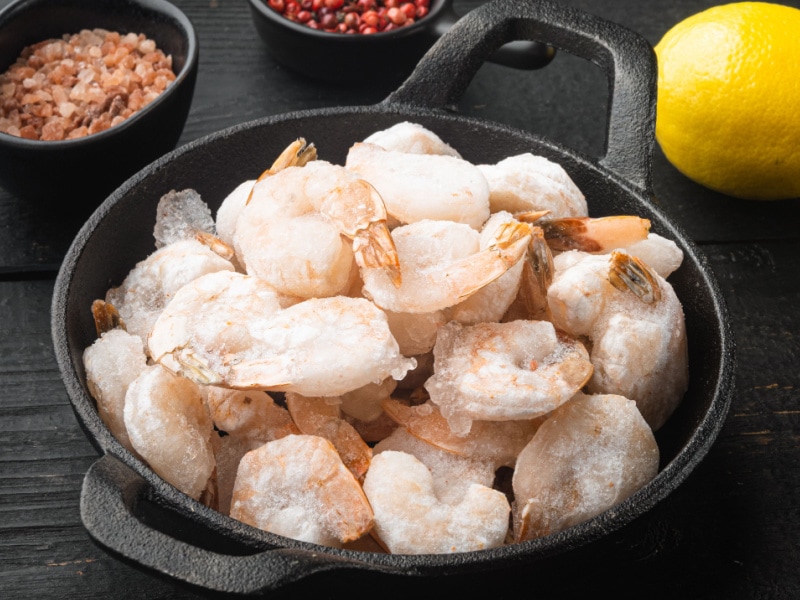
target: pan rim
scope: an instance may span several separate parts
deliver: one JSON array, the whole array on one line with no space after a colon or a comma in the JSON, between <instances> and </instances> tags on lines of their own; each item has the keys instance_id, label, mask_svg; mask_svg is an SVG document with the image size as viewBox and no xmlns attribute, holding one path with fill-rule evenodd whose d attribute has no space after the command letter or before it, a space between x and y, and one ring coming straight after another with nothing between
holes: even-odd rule
<instances>
[{"instance_id":1,"label":"pan rim","mask_svg":"<svg viewBox=\"0 0 800 600\"><path fill-rule=\"evenodd\" d=\"M57 361L73 407L87 435L100 453L115 456L145 479L166 502L195 512L202 519L218 519L235 534L254 544L254 551L275 547L304 550L352 559L355 567L376 568L399 574L442 574L447 567L453 572L476 566L498 568L517 561L545 558L594 541L642 516L683 482L712 446L722 426L729 407L733 390L735 350L727 309L715 278L702 252L660 206L641 189L603 166L594 159L543 137L502 124L456 114L444 109L432 109L402 104L382 104L296 111L249 121L207 135L178 148L158 159L127 180L100 205L83 226L70 247L57 277L53 298L52 329ZM592 519L547 537L497 548L454 554L394 555L330 548L294 540L250 527L194 501L165 482L108 435L95 410L94 417L86 411L93 408L93 403L73 366L65 325L67 302L73 272L91 236L109 213L119 208L124 198L150 177L169 166L179 157L196 152L217 140L235 136L244 131L313 118L335 118L347 115L362 116L375 114L409 120L415 117L447 121L459 127L488 128L526 138L591 169L655 213L701 274L703 282L713 300L714 328L720 339L720 364L714 366L716 386L709 407L680 451L661 469L654 479L623 502Z\"/></svg>"}]
</instances>

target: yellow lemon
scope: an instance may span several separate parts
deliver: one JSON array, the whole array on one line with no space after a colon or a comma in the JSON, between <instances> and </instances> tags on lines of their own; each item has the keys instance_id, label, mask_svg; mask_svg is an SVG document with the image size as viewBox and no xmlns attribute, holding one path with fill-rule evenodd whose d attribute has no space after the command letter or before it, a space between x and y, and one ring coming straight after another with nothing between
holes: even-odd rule
<instances>
[{"instance_id":1,"label":"yellow lemon","mask_svg":"<svg viewBox=\"0 0 800 600\"><path fill-rule=\"evenodd\" d=\"M655 48L659 62L656 137L666 157L678 170L697 183L729 195L746 199L769 200L800 197L800 10L772 3L740 2L714 7L685 19L669 30Z\"/></svg>"}]
</instances>

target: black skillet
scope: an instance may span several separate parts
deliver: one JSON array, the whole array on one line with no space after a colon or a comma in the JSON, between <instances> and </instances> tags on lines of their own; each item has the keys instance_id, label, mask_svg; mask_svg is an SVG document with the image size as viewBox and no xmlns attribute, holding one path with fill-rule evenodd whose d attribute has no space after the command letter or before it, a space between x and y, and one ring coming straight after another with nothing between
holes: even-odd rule
<instances>
[{"instance_id":1,"label":"black skillet","mask_svg":"<svg viewBox=\"0 0 800 600\"><path fill-rule=\"evenodd\" d=\"M589 543L642 515L676 488L705 455L721 427L730 402L734 375L734 345L723 300L708 264L695 246L653 201L651 189L651 156L654 138L655 61L652 49L640 36L624 28L555 3L499 0L471 12L429 51L407 81L384 101L374 106L334 108L286 114L233 127L178 149L136 174L106 200L84 226L66 256L55 287L51 316L56 354L75 413L101 456L86 474L81 497L81 517L92 538L111 553L140 567L204 589L243 593L264 593L320 571L340 569L407 575L449 575L526 564ZM152 231L157 200L170 189L196 188L214 210L235 184L259 174L288 142L301 135L314 142L325 159L341 163L350 144L377 130L403 120L415 121L433 130L474 162L493 162L510 155L530 151L561 163L588 197L592 216L633 213L651 220L653 230L676 241L686 254L684 264L671 278L685 309L689 341L691 384L683 403L658 435L663 464L656 478L626 501L591 520L551 536L501 548L450 555L390 555L325 548L260 531L212 511L167 484L120 446L101 422L86 388L80 353L96 338L89 305L112 285L119 283L135 263L153 251ZM599 161L527 132L455 114L450 111L485 58L503 43L514 40L540 40L604 67L611 87L606 153Z\"/></svg>"}]
</instances>

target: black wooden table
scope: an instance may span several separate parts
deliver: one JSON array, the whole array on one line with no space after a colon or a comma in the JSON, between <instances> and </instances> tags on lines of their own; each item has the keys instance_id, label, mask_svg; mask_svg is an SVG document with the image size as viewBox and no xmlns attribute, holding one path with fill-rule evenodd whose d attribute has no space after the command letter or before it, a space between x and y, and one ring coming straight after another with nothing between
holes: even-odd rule
<instances>
[{"instance_id":1,"label":"black wooden table","mask_svg":"<svg viewBox=\"0 0 800 600\"><path fill-rule=\"evenodd\" d=\"M796 200L768 203L740 201L705 190L680 175L656 150L654 174L655 194L674 218L705 251L727 299L738 349L736 389L729 416L713 449L683 485L643 517L601 541L521 570L423 581L403 578L366 580L345 573L303 581L274 596L332 598L356 594L376 598L396 594L503 597L518 589L529 597L580 597L601 592L628 598L799 598L800 592L800 317L796 308L800 301L800 203ZM55 363L50 336L49 312L54 280L64 253L86 216L55 216L0 189L0 530L0 598L192 598L197 592L142 572L107 555L88 538L79 516L79 495L84 474L97 457L73 415ZM374 82L368 85L319 84L283 69L268 55L251 22L249 8L243 0L175 0L195 24L200 38L201 60L195 97L181 144L226 127L256 118L301 109L377 103L395 88L394 82ZM607 96L605 77L595 66L562 53L544 70L524 73L487 63L476 76L460 104L463 113L528 129L595 156L602 154ZM624 24L655 44L672 24L715 3L711 0L563 0L568 4ZM480 2L456 2L463 13Z\"/></svg>"}]
</instances>

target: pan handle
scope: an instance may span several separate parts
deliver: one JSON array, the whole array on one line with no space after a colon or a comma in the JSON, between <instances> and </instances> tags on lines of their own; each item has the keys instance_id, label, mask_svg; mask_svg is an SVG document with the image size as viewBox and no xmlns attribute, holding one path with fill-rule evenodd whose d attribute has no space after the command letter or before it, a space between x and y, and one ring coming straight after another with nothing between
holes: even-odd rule
<instances>
[{"instance_id":1,"label":"pan handle","mask_svg":"<svg viewBox=\"0 0 800 600\"><path fill-rule=\"evenodd\" d=\"M364 567L360 562L337 556L329 552L320 553L290 548L272 548L224 554L181 541L150 526L134 515L136 504L146 498L151 487L149 483L119 460L109 455L105 455L92 465L84 479L80 502L81 518L88 532L96 543L117 557L131 561L137 566L166 575L181 582L207 590L229 594L262 594L317 572L341 568ZM192 529L202 526L193 524Z\"/></svg>"},{"instance_id":2,"label":"pan handle","mask_svg":"<svg viewBox=\"0 0 800 600\"><path fill-rule=\"evenodd\" d=\"M494 0L468 13L432 46L406 81L382 102L386 105L399 104L434 109L454 110L476 72L495 50L507 42L519 39L542 42L593 62L605 70L609 81L610 98L604 154L599 163L645 192L650 192L655 123L655 107L657 74L655 54L651 45L640 35L620 25L557 3L544 0Z\"/></svg>"},{"instance_id":3,"label":"pan handle","mask_svg":"<svg viewBox=\"0 0 800 600\"><path fill-rule=\"evenodd\" d=\"M551 46L546 45L539 42L518 40L504 44L488 56L486 61L512 68L523 70L533 70L543 68L551 62L555 55L555 49ZM448 0L444 5L433 30L433 34L436 40L446 34L461 18L454 8L452 0Z\"/></svg>"}]
</instances>

